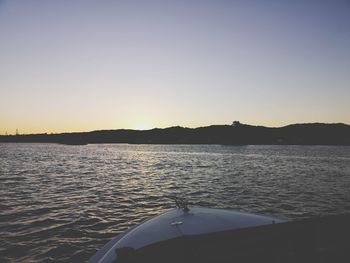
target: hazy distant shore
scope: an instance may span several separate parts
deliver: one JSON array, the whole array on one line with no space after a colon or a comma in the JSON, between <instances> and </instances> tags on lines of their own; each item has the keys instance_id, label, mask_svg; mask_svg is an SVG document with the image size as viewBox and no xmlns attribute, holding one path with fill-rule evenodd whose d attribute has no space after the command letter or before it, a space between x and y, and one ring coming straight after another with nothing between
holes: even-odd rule
<instances>
[{"instance_id":1,"label":"hazy distant shore","mask_svg":"<svg viewBox=\"0 0 350 263\"><path fill-rule=\"evenodd\" d=\"M255 126L242 124L237 122L233 125L215 125L196 128L172 127L161 129L156 128L149 130L129 130L125 129L70 133L50 134L7 135L0 136L0 142L44 143L60 143L64 144L77 145L99 143L118 143L141 144L212 144L235 145L258 145L262 144L281 145L350 145L350 125L340 123L334 124L315 123L305 124L295 124L277 128L273 128L261 126Z\"/></svg>"}]
</instances>

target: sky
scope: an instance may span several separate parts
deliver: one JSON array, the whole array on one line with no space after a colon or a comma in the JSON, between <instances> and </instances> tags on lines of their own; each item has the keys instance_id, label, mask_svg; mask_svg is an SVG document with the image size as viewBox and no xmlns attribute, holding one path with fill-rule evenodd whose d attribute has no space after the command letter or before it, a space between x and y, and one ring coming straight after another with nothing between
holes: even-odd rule
<instances>
[{"instance_id":1,"label":"sky","mask_svg":"<svg viewBox=\"0 0 350 263\"><path fill-rule=\"evenodd\" d=\"M14 134L16 129L21 133L49 133L127 128L136 129L162 128L172 126L198 127L214 124L231 124L235 119L248 124L278 127L293 123L320 122L334 123L339 122L350 124L350 1L294 0L259 1L199 0L125 1L101 0L97 1L53 0L0 0L0 134Z\"/></svg>"}]
</instances>

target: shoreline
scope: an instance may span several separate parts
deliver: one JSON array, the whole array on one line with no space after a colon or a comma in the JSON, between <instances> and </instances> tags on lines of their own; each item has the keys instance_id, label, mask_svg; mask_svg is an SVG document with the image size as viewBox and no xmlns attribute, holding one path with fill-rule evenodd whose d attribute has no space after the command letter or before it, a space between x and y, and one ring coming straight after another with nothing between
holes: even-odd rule
<instances>
[{"instance_id":1,"label":"shoreline","mask_svg":"<svg viewBox=\"0 0 350 263\"><path fill-rule=\"evenodd\" d=\"M310 124L296 124L278 128L272 128L260 126L254 126L242 124L230 125L218 125L195 128L173 127L161 129L143 130L106 130L86 132L69 133L49 134L5 135L0 135L0 142L45 143L58 143L68 145L80 145L106 143L148 144L191 144L195 145L199 144L218 145L313 145L342 145L346 146L350 145L350 125L344 124L332 124L312 123Z\"/></svg>"}]
</instances>

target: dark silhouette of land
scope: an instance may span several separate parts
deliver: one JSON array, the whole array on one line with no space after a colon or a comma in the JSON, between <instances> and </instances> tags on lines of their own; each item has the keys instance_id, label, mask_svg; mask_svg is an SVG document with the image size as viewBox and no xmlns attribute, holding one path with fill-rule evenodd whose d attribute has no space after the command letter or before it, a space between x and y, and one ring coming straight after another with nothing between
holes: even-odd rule
<instances>
[{"instance_id":1,"label":"dark silhouette of land","mask_svg":"<svg viewBox=\"0 0 350 263\"><path fill-rule=\"evenodd\" d=\"M78 145L98 143L118 143L141 144L211 144L234 145L257 145L261 144L278 145L350 145L350 125L341 123L331 124L318 123L296 124L275 128L242 124L237 121L230 125L214 125L205 127L193 128L186 128L178 126L161 129L157 128L149 130L131 130L127 129L111 130L104 130L87 132L48 134L8 135L4 135L0 136L0 142L16 142L39 143L59 143L73 145Z\"/></svg>"}]
</instances>

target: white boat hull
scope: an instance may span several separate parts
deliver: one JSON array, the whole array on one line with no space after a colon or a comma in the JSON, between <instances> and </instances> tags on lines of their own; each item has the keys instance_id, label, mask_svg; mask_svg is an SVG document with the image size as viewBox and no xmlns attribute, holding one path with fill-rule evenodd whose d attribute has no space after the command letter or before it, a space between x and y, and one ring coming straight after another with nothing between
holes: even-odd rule
<instances>
[{"instance_id":1,"label":"white boat hull","mask_svg":"<svg viewBox=\"0 0 350 263\"><path fill-rule=\"evenodd\" d=\"M178 208L172 209L156 217L149 219L119 235L107 244L90 259L89 263L100 263L123 262L120 254L124 251L129 251L131 254L135 252L151 246L155 244L160 244L165 241L174 240L178 240L185 237L191 237L204 235L214 233L221 233L233 230L250 228L259 226L277 224L288 220L269 216L253 214L221 209L214 209L194 207L185 212L184 210Z\"/></svg>"}]
</instances>

